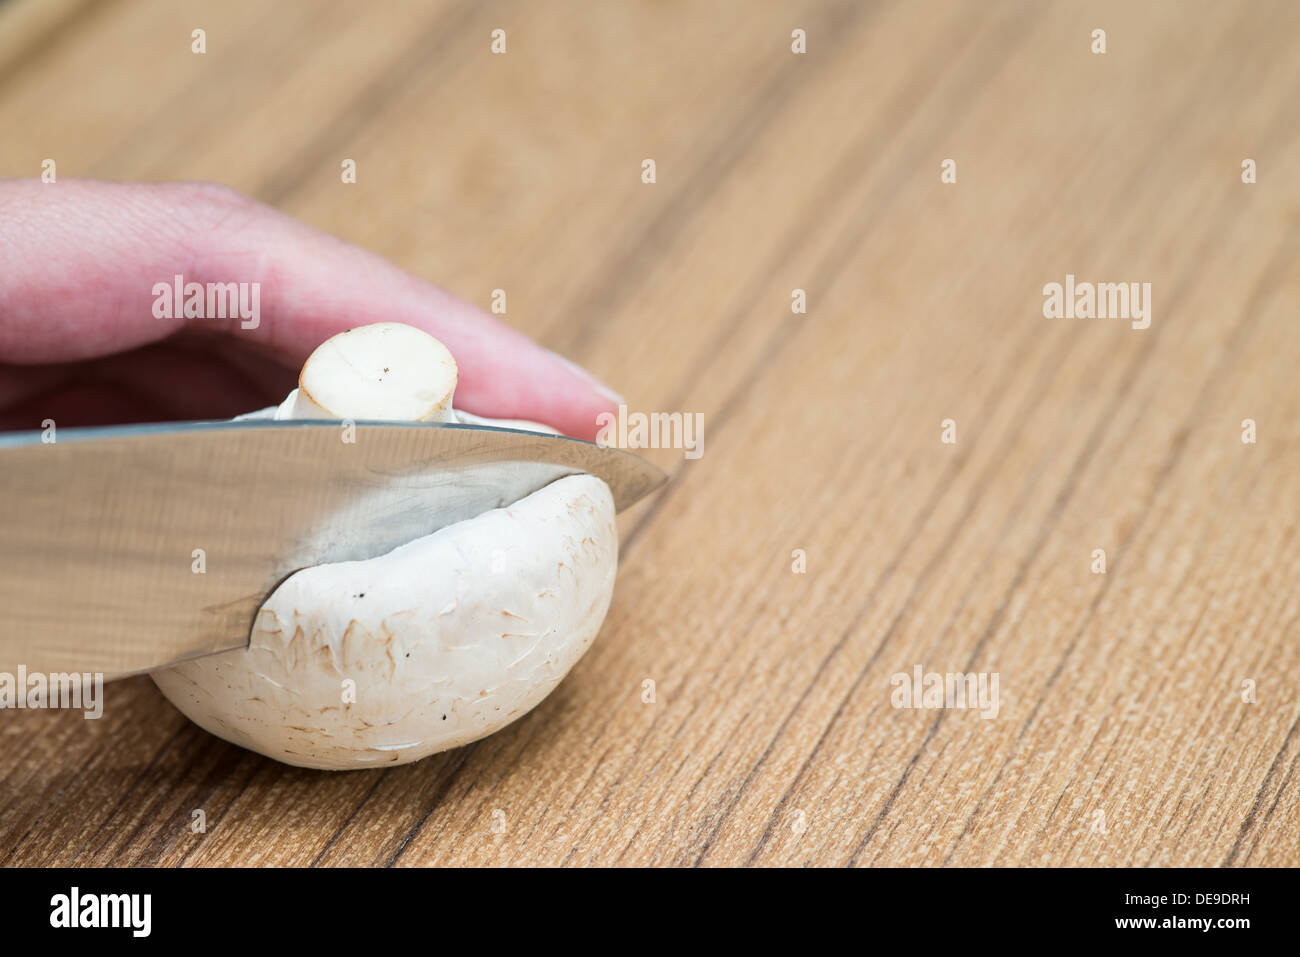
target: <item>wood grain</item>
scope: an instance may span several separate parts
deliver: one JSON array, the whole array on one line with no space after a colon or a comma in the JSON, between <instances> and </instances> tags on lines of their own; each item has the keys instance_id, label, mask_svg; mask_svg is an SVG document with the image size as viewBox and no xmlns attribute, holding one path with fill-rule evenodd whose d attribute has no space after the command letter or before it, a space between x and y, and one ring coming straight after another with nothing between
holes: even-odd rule
<instances>
[{"instance_id":1,"label":"wood grain","mask_svg":"<svg viewBox=\"0 0 1300 957\"><path fill-rule=\"evenodd\" d=\"M493 288L508 290L510 322L618 385L634 410L703 412L705 453L647 452L674 475L667 490L622 517L623 559L616 599L597 645L537 711L481 743L394 770L328 774L288 768L225 744L187 723L144 678L112 685L101 722L59 712L8 712L0 724L0 862L9 865L1300 865L1300 542L1296 538L1300 480L1300 161L1300 9L1289 3L773 2L201 3L149 0L65 4L58 19L17 0L0 9L0 176L32 176L53 156L63 177L221 180L486 306ZM1043 286L1070 273L1082 280L1152 283L1152 322L1043 318ZM999 714L893 707L891 675L924 671L999 673ZM342 158L358 160L358 184L338 183ZM189 52L190 30L208 30L208 54ZM490 54L489 31L507 30L508 54ZM808 315L790 313L793 289L807 290ZM1092 29L1107 30L1108 53L1090 53ZM808 53L790 52L792 29L807 30ZM656 159L657 183L640 182L642 159ZM956 159L958 182L940 183L943 159ZM1258 183L1240 181L1246 157L1258 162ZM206 812L208 832L190 833L192 810ZM942 420L956 421L957 443L941 442ZM1257 421L1258 442L1241 442L1245 418Z\"/></svg>"}]
</instances>

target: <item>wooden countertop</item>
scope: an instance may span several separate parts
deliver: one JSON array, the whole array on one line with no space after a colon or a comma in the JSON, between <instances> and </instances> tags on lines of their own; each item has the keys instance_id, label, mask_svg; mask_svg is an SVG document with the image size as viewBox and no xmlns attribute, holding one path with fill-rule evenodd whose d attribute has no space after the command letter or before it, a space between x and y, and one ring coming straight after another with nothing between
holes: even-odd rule
<instances>
[{"instance_id":1,"label":"wooden countertop","mask_svg":"<svg viewBox=\"0 0 1300 957\"><path fill-rule=\"evenodd\" d=\"M626 2L351 3L11 0L0 8L0 175L34 176L51 156L61 177L220 180L484 305L505 288L510 322L616 384L634 410L704 413L704 455L649 451L674 477L669 489L625 515L619 589L598 643L542 707L486 741L398 769L332 774L295 770L225 744L188 723L144 678L111 685L102 721L59 712L9 712L0 723L0 863L189 865L696 864L1014 865L1300 865L1300 540L1300 315L1299 6L1285 2L1020 3ZM1151 283L1149 328L1122 318L1045 318L1043 286L1076 281ZM892 675L998 673L998 712L894 707ZM342 159L357 160L358 183L340 184ZM190 53L192 29L206 29L207 54ZM506 55L489 51L494 28L506 30ZM792 30L806 30L807 53L791 52ZM1106 30L1107 53L1090 52L1095 28ZM806 291L807 314L791 313L794 289ZM1243 160L1256 161L1257 183L1242 183Z\"/></svg>"}]
</instances>

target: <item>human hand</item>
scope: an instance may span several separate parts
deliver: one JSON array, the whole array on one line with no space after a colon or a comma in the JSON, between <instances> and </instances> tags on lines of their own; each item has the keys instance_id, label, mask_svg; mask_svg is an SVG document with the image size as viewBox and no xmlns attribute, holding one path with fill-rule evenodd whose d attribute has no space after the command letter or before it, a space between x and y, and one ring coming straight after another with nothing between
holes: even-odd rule
<instances>
[{"instance_id":1,"label":"human hand","mask_svg":"<svg viewBox=\"0 0 1300 957\"><path fill-rule=\"evenodd\" d=\"M380 321L404 322L428 331L449 346L461 371L455 406L483 416L537 420L578 438L595 438L599 413L615 411L621 400L587 373L477 308L377 257L322 233L224 187L208 184L122 184L88 181L0 180L0 429L38 429L47 417L62 426L225 418L277 403L293 388L304 358L326 338L352 327ZM155 285L170 286L178 273L186 283L257 283L256 318L157 317Z\"/></svg>"}]
</instances>

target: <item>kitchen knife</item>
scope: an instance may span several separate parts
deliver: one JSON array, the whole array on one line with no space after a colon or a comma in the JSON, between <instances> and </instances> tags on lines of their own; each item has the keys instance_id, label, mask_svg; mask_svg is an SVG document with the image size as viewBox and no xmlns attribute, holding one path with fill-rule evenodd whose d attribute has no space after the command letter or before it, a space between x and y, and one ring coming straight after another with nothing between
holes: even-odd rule
<instances>
[{"instance_id":1,"label":"kitchen knife","mask_svg":"<svg viewBox=\"0 0 1300 957\"><path fill-rule=\"evenodd\" d=\"M0 672L89 672L117 678L199 656L246 646L256 611L279 582L302 567L371 558L453 523L516 501L562 476L586 472L605 480L620 511L660 486L666 476L635 454L570 438L477 425L418 423L250 420L58 430L52 443L39 432L0 434Z\"/></svg>"}]
</instances>

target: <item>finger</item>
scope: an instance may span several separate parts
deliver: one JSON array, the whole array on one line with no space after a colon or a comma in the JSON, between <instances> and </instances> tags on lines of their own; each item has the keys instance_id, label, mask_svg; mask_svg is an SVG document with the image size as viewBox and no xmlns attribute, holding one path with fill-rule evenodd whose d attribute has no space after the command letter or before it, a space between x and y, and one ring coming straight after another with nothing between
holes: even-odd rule
<instances>
[{"instance_id":1,"label":"finger","mask_svg":"<svg viewBox=\"0 0 1300 957\"><path fill-rule=\"evenodd\" d=\"M84 362L35 365L0 365L0 430L42 428L48 419L62 427L184 420L225 419L255 409L278 404L296 384L296 375L284 365L228 347L225 341L191 342L187 336L175 336L163 342Z\"/></svg>"},{"instance_id":2,"label":"finger","mask_svg":"<svg viewBox=\"0 0 1300 957\"><path fill-rule=\"evenodd\" d=\"M7 281L0 289L0 362L29 364L69 361L108 355L159 340L197 323L246 348L263 351L296 368L321 341L347 328L378 321L401 321L426 330L448 345L461 368L456 404L479 415L540 420L574 436L594 437L600 413L613 411L621 400L591 376L481 310L363 250L312 229L225 188L204 184L118 184L70 180L54 184L12 179L0 183L0 254ZM250 283L257 288L256 319L191 319L155 316L156 286L171 284L179 274L185 283Z\"/></svg>"}]
</instances>

